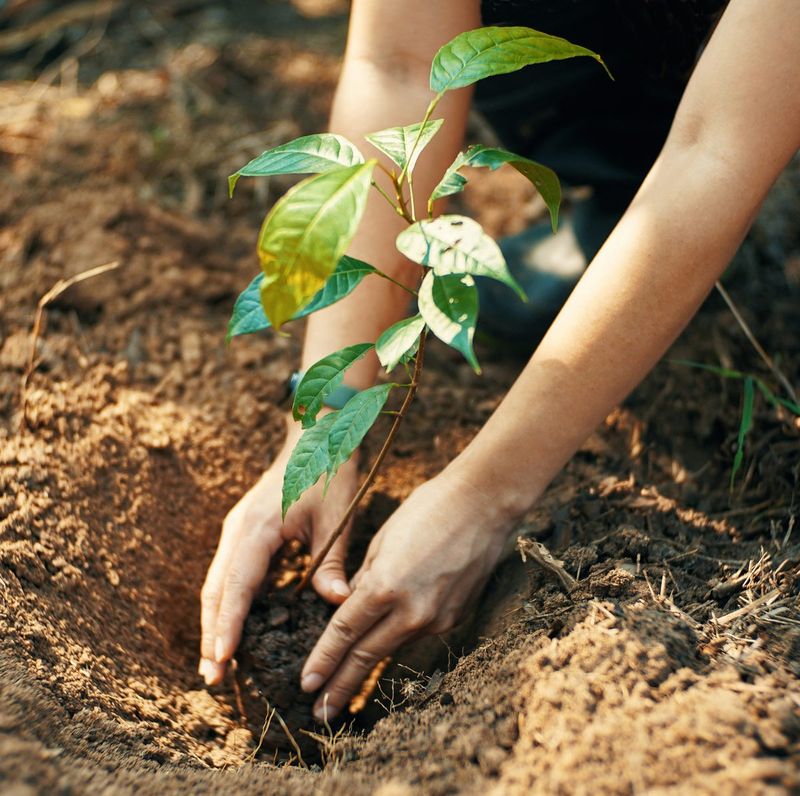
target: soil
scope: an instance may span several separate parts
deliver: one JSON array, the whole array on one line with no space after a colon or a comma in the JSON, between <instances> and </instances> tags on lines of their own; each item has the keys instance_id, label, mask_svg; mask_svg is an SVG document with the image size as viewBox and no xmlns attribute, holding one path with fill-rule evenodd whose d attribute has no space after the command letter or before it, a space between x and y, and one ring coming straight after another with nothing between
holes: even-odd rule
<instances>
[{"instance_id":1,"label":"soil","mask_svg":"<svg viewBox=\"0 0 800 796\"><path fill-rule=\"evenodd\" d=\"M721 300L713 295L664 361L584 445L518 530L545 545L578 583L568 591L552 572L510 550L462 627L402 651L358 715L330 729L316 725L296 682L303 661L331 610L310 592L297 601L286 583L308 560L300 549L285 550L248 621L236 672L220 688L206 689L196 672L200 586L226 513L281 446L284 380L296 363L302 330L223 342L232 302L257 269L252 246L264 210L292 181L241 181L234 202L225 196L225 177L263 148L324 127L346 31L346 4L335 0L227 4L178 1L116 5L106 16L51 29L36 42L10 46L1 36L53 11L52 3L13 4L0 13L0 176L0 728L0 790L5 793L377 793L774 794L800 792L800 527L800 420L758 398L741 470L729 488L741 408L741 383L675 363L686 359L755 373L779 390ZM433 344L421 393L358 521L352 567L371 534L412 489L454 457L497 406L522 363L487 344L478 351L486 373L479 380L454 353ZM725 280L762 343L794 384L800 384L800 166L795 163L780 180ZM463 205L497 235L518 231L543 209L523 179L502 172L474 175ZM20 428L20 389L37 301L56 281L113 259L120 268L70 288L49 307L27 393L28 425ZM379 429L366 444L365 461L377 451Z\"/></svg>"}]
</instances>

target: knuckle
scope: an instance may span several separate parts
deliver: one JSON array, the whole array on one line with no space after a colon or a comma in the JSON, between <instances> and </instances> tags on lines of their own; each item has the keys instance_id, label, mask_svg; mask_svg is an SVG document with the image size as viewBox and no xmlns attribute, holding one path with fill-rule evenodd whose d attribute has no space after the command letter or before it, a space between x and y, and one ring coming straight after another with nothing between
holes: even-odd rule
<instances>
[{"instance_id":1,"label":"knuckle","mask_svg":"<svg viewBox=\"0 0 800 796\"><path fill-rule=\"evenodd\" d=\"M399 594L397 590L393 588L388 584L380 584L373 586L370 590L370 598L373 603L381 607L386 607L396 602L398 598Z\"/></svg>"},{"instance_id":2,"label":"knuckle","mask_svg":"<svg viewBox=\"0 0 800 796\"><path fill-rule=\"evenodd\" d=\"M371 671L382 658L375 653L363 648L354 648L350 653L351 662L360 670Z\"/></svg>"},{"instance_id":3,"label":"knuckle","mask_svg":"<svg viewBox=\"0 0 800 796\"><path fill-rule=\"evenodd\" d=\"M335 613L330 622L331 630L340 638L349 644L353 643L357 637L355 630L349 625L347 621Z\"/></svg>"},{"instance_id":4,"label":"knuckle","mask_svg":"<svg viewBox=\"0 0 800 796\"><path fill-rule=\"evenodd\" d=\"M455 615L451 613L447 613L431 623L430 632L434 635L446 633L453 629L457 623L457 619Z\"/></svg>"},{"instance_id":5,"label":"knuckle","mask_svg":"<svg viewBox=\"0 0 800 796\"><path fill-rule=\"evenodd\" d=\"M435 621L436 615L433 610L426 606L421 606L410 609L406 615L405 622L407 629L416 631L427 627Z\"/></svg>"},{"instance_id":6,"label":"knuckle","mask_svg":"<svg viewBox=\"0 0 800 796\"><path fill-rule=\"evenodd\" d=\"M233 569L226 575L225 588L226 595L230 593L235 596L245 596L250 594L254 591L254 587L252 583L252 578L242 571L238 569Z\"/></svg>"}]
</instances>

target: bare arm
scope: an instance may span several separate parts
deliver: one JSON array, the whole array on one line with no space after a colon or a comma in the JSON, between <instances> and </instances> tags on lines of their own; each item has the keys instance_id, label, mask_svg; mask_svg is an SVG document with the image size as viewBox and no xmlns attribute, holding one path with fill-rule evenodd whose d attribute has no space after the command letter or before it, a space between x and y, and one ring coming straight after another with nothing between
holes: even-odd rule
<instances>
[{"instance_id":1,"label":"bare arm","mask_svg":"<svg viewBox=\"0 0 800 796\"><path fill-rule=\"evenodd\" d=\"M373 665L415 634L441 632L452 625L471 593L479 589L500 554L505 536L605 414L639 382L688 322L738 247L771 184L800 144L800 4L795 0L732 0L692 77L664 149L624 217L597 256L503 403L468 447L439 476L420 487L386 523L371 544L364 566L355 577L355 591L337 611L305 665L303 685L309 690L325 685L315 709L321 717L325 705L329 715L340 709Z\"/></svg>"},{"instance_id":2,"label":"bare arm","mask_svg":"<svg viewBox=\"0 0 800 796\"><path fill-rule=\"evenodd\" d=\"M300 433L299 425L287 419L287 438L271 467L226 516L217 551L208 572L201 594L201 659L198 671L210 685L220 681L240 639L243 623L272 558L285 539L300 539L309 545L313 556L324 547L357 487L357 464L354 458L341 468L324 503L320 485L307 492L282 521L280 508L283 472ZM365 134L389 127L420 121L432 95L428 87L429 64L438 48L457 34L480 23L478 0L405 0L354 0L347 48L331 121L331 129L348 137L366 152L369 145L361 139ZM405 313L409 297L402 289L376 277L368 277L351 296L308 320L303 357L303 368L345 345L371 341ZM410 267L395 251L394 240L404 223L381 197L373 193L350 254L375 265L398 280L408 282L419 275L419 266ZM454 157L462 141L469 101L468 90L450 94L437 108L447 122L420 158L420 174L439 176ZM333 546L312 581L319 594L333 602L341 603L350 592L344 573L345 537ZM374 354L358 363L347 373L348 384L360 388L373 384L378 365ZM417 187L423 196L433 188L434 176L419 177Z\"/></svg>"},{"instance_id":3,"label":"bare arm","mask_svg":"<svg viewBox=\"0 0 800 796\"><path fill-rule=\"evenodd\" d=\"M356 0L353 5L348 42L341 76L334 102L330 128L376 154L362 139L365 134L389 127L419 122L432 96L428 86L431 60L439 48L458 33L480 25L478 1L450 0L432 3L427 0L400 3L375 0ZM374 341L381 332L406 314L409 296L387 281L369 278L346 300L309 318L303 356L303 367L308 367L324 355L350 344ZM349 253L376 266L393 277L409 285L420 276L419 266L411 264L396 251L393 240L406 224L379 195L373 192L359 231ZM447 121L419 159L414 192L426 198L462 144L471 91L449 92L437 108L436 117ZM362 388L373 384L378 366L374 353L348 371L347 383ZM388 179L378 170L375 177L391 195ZM387 167L396 168L383 155L379 156Z\"/></svg>"},{"instance_id":4,"label":"bare arm","mask_svg":"<svg viewBox=\"0 0 800 796\"><path fill-rule=\"evenodd\" d=\"M455 464L453 469L472 482L506 483L508 507L512 513L528 507L610 409L642 379L686 325L734 255L772 183L800 145L800 5L794 0L732 0L698 65L684 95L666 144L630 207L596 257L499 410ZM535 444L520 447L513 444L523 434Z\"/></svg>"}]
</instances>

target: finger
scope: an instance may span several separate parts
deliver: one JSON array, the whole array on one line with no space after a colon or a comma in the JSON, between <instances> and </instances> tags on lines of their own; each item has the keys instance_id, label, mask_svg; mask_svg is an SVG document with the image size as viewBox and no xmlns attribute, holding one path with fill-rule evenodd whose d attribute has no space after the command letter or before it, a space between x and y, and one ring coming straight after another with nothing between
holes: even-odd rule
<instances>
[{"instance_id":1,"label":"finger","mask_svg":"<svg viewBox=\"0 0 800 796\"><path fill-rule=\"evenodd\" d=\"M380 661L390 655L402 644L417 633L392 615L377 624L358 643L353 646L333 676L325 685L314 706L314 716L321 721L326 721L336 716L349 702L352 696L359 691L362 685Z\"/></svg>"},{"instance_id":2,"label":"finger","mask_svg":"<svg viewBox=\"0 0 800 796\"><path fill-rule=\"evenodd\" d=\"M354 593L335 612L304 665L301 676L301 688L307 692L316 690L330 678L350 649L379 621L389 612L392 603L385 599L378 598L370 591L363 589Z\"/></svg>"},{"instance_id":3,"label":"finger","mask_svg":"<svg viewBox=\"0 0 800 796\"><path fill-rule=\"evenodd\" d=\"M323 561L312 579L312 583L316 591L325 599L335 604L340 604L351 594L344 568L346 556L349 531L349 527L335 542ZM311 549L312 560L316 560L317 555L324 547L329 538L329 534L314 533Z\"/></svg>"},{"instance_id":4,"label":"finger","mask_svg":"<svg viewBox=\"0 0 800 796\"><path fill-rule=\"evenodd\" d=\"M241 638L244 623L254 597L263 580L272 557L280 547L282 540L279 529L273 526L268 529L248 530L228 559L214 632L213 653L212 659L219 664L224 664L231 658Z\"/></svg>"},{"instance_id":5,"label":"finger","mask_svg":"<svg viewBox=\"0 0 800 796\"><path fill-rule=\"evenodd\" d=\"M224 668L214 662L214 646L216 625L230 545L225 545L223 537L207 573L205 581L201 590L201 638L200 651L201 657L197 672L205 679L207 685L213 685L220 681L224 674Z\"/></svg>"}]
</instances>

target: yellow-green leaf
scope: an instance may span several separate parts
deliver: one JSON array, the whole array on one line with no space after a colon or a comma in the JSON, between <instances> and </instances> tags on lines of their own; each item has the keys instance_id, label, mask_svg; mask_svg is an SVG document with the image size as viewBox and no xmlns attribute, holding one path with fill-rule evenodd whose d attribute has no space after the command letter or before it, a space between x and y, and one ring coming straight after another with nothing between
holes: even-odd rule
<instances>
[{"instance_id":1,"label":"yellow-green leaf","mask_svg":"<svg viewBox=\"0 0 800 796\"><path fill-rule=\"evenodd\" d=\"M267 317L277 331L322 288L346 250L358 226L365 207L375 160L362 164L321 174L302 181L277 202L264 221L258 240L258 252L264 277L261 287L262 304Z\"/></svg>"},{"instance_id":2,"label":"yellow-green leaf","mask_svg":"<svg viewBox=\"0 0 800 796\"><path fill-rule=\"evenodd\" d=\"M407 167L408 173L413 173L416 162L420 154L439 129L443 123L443 119L436 119L427 121L423 130L421 123L400 127L394 127L364 136L366 139L387 156L402 169Z\"/></svg>"}]
</instances>

